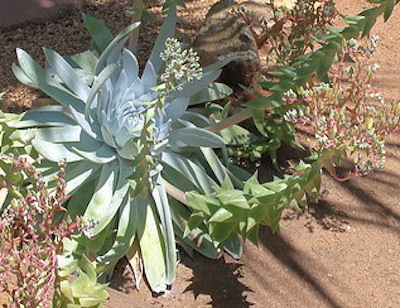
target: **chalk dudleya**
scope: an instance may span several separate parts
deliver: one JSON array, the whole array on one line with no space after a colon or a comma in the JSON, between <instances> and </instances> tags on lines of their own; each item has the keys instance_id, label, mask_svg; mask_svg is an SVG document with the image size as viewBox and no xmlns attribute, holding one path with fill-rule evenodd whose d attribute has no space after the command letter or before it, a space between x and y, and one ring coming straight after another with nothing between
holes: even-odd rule
<instances>
[{"instance_id":1,"label":"chalk dudleya","mask_svg":"<svg viewBox=\"0 0 400 308\"><path fill-rule=\"evenodd\" d=\"M129 35L139 24L134 24L124 29L115 38L102 22L90 16L84 16L85 23L92 35L94 50L69 57L64 57L49 49L44 49L46 60L46 69L41 68L24 50L17 49L18 65L13 64L13 70L17 78L26 85L40 89L54 100L56 104L27 112L21 121L15 121L14 126L19 132L13 137L26 144L32 144L35 150L49 163L44 171L50 179L59 160L65 160L68 165L66 169L67 194L71 196L66 205L71 215L82 215L84 220L94 222L95 226L78 239L66 241L64 246L65 256L59 262L65 267L82 251L98 263L98 271L103 278L110 272L118 260L126 255L135 268L143 268L147 279L153 291L162 292L173 283L177 261L174 230L184 243L206 255L215 257L224 247L214 241L203 231L195 227L183 237L185 219L190 213L190 209L181 207L174 198L188 188L202 193L211 191L219 172L224 172L218 184L231 175L212 148L224 148L224 141L219 135L203 129L213 123L202 115L187 111L187 106L222 98L232 91L224 85L214 82L221 72L220 68L229 60L201 69L196 54L190 50L183 51L176 40L172 39L176 22L176 9L171 8L140 77L136 55L123 47ZM193 243L196 238L202 243Z\"/></svg>"}]
</instances>

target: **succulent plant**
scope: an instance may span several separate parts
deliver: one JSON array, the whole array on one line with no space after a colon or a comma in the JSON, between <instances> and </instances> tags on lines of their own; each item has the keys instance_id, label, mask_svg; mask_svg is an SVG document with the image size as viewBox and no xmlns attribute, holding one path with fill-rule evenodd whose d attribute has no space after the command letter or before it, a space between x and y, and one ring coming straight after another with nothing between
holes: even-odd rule
<instances>
[{"instance_id":1,"label":"succulent plant","mask_svg":"<svg viewBox=\"0 0 400 308\"><path fill-rule=\"evenodd\" d=\"M201 244L188 244L207 255L215 257L221 249L218 243L214 243L204 230L194 229L183 237L182 211L191 211L186 206L183 210L173 198L176 190L190 188L202 193L211 191L216 179L222 184L229 171L211 148L224 148L225 144L219 135L203 128L212 124L208 118L186 110L190 105L220 98L230 93L230 89L224 85L212 82L220 75L220 69L229 59L201 70L196 63L196 57L193 52L181 50L176 41L168 39L174 35L176 19L175 9L171 8L141 76L137 59L124 45L130 33L138 24L129 25L115 37L101 21L89 16L83 18L93 37L95 50L86 52L70 57L64 57L49 49L44 49L48 67L44 70L23 50L17 49L18 64L12 67L17 78L26 85L40 89L59 104L28 111L15 127L19 128L19 140L34 147L47 161L55 163L64 159L67 163L67 192L71 197L66 205L70 213L82 215L85 220L94 222L96 226L86 232L86 239L82 239L89 257L96 260L104 271L113 267L119 259L128 254L131 260L143 262L145 274L152 289L156 292L163 292L174 280L177 258L173 224L184 242L190 243L190 239L205 237ZM53 170L50 163L46 172L50 177ZM167 188L171 197L167 198Z\"/></svg>"}]
</instances>

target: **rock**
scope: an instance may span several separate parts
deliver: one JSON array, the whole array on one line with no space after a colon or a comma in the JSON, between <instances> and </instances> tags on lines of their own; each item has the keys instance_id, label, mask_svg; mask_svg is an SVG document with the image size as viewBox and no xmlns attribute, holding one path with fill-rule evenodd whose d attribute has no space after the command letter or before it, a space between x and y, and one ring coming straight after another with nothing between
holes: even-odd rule
<instances>
[{"instance_id":1,"label":"rock","mask_svg":"<svg viewBox=\"0 0 400 308\"><path fill-rule=\"evenodd\" d=\"M232 86L236 86L240 84L247 86L251 86L258 78L261 67L261 63L256 42L249 25L246 24L245 20L234 13L238 6L238 4L232 1L224 1L222 0L211 7L206 17L205 21L192 45L193 49L198 52L200 58L200 62L203 66L208 65L229 56L233 55L234 59L224 67L220 79L220 81Z\"/></svg>"}]
</instances>

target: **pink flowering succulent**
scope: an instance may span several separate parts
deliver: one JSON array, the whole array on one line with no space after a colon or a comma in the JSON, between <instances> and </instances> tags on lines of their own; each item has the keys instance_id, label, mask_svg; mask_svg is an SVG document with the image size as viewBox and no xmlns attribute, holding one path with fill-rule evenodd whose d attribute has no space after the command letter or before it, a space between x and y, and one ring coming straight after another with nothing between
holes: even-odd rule
<instances>
[{"instance_id":1,"label":"pink flowering succulent","mask_svg":"<svg viewBox=\"0 0 400 308\"><path fill-rule=\"evenodd\" d=\"M287 120L309 127L315 137L312 141L312 149L321 155L324 167L337 179L343 181L355 175L366 175L374 168L382 168L385 162L385 137L391 133L400 130L400 103L387 103L383 98L371 85L371 80L374 72L380 67L376 64L370 64L370 59L375 50L377 38L372 36L371 44L367 47L359 46L354 39L343 43L342 51L337 58L337 63L332 66L330 73L331 79L330 83L322 83L311 86L308 90L300 89L299 94L289 93L285 99L288 103L304 105L299 108L292 109L286 115ZM338 178L335 169L343 158L350 158L354 164L353 170L344 178ZM348 63L350 58L352 63Z\"/></svg>"},{"instance_id":2,"label":"pink flowering succulent","mask_svg":"<svg viewBox=\"0 0 400 308\"><path fill-rule=\"evenodd\" d=\"M66 211L60 204L68 198L65 194L64 166L60 163L60 170L55 182L55 189L48 189L42 175L36 171L34 167L22 158L2 155L1 159L2 169L8 172L1 174L1 188L7 188L9 192L13 193L19 197L10 200L9 204L3 211L0 217L0 235L2 239L0 246L0 290L9 295L12 307L49 307L51 300L51 296L56 279L57 255L62 249L62 238L69 238L71 234L82 229L79 221L74 222L69 218L58 221L54 220L57 213ZM26 190L22 188L21 183L31 183ZM21 180L23 173L25 181Z\"/></svg>"}]
</instances>

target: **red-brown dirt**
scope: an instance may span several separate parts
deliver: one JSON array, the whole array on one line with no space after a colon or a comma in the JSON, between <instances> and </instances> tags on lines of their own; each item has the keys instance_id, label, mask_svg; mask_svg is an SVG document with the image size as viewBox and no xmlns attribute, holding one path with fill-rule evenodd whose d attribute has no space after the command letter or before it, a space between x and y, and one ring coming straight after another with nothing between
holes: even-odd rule
<instances>
[{"instance_id":1,"label":"red-brown dirt","mask_svg":"<svg viewBox=\"0 0 400 308\"><path fill-rule=\"evenodd\" d=\"M340 184L324 173L320 199L318 204L312 204L309 209L302 212L285 211L282 221L283 229L277 234L273 234L266 228L261 231L259 248L247 242L243 258L238 261L226 256L218 260L210 260L195 254L194 259L182 252L176 282L168 294L155 298L143 283L140 291L135 290L125 267L124 279L116 278L111 285L127 292L131 295L132 304L125 303L123 307L136 307L135 300L142 300L156 307L306 307L400 307L400 135L396 133L387 139L387 162L384 169L378 170L366 177L353 179ZM400 43L400 7L396 7L391 18L384 25L381 19L371 32L380 36L380 42L375 58L382 68L375 77L374 86L383 93L387 100L400 100L400 59L399 55ZM366 2L358 0L336 0L337 6L344 13L351 15L360 12ZM199 0L188 3L190 10L185 19L198 21L207 7ZM193 15L196 5L204 7ZM108 307L121 307L110 301Z\"/></svg>"}]
</instances>

